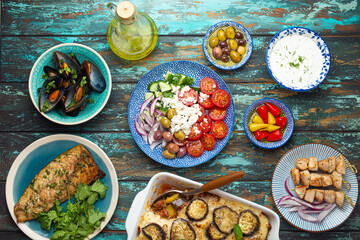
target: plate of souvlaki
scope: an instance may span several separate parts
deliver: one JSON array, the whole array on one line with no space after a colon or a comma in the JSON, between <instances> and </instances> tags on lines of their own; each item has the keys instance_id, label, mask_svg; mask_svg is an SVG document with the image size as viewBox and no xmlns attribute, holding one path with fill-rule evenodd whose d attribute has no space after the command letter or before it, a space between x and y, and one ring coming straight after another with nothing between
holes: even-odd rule
<instances>
[{"instance_id":1,"label":"plate of souvlaki","mask_svg":"<svg viewBox=\"0 0 360 240\"><path fill-rule=\"evenodd\" d=\"M352 213L356 205L358 198L358 189L357 170L341 152L329 146L321 144L305 144L294 148L288 152L281 158L274 171L272 179L271 189L274 202L279 212L287 222L300 229L311 232L321 232L330 230L339 226L347 220Z\"/></svg>"}]
</instances>

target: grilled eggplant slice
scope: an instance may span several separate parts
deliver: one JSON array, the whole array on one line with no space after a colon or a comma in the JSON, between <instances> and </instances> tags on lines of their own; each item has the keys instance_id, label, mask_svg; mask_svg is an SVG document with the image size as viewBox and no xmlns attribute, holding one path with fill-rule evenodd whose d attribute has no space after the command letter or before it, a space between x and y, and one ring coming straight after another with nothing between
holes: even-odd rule
<instances>
[{"instance_id":1,"label":"grilled eggplant slice","mask_svg":"<svg viewBox=\"0 0 360 240\"><path fill-rule=\"evenodd\" d=\"M166 235L164 231L158 224L154 223L151 223L146 226L142 228L142 232L143 232L145 236L151 240L164 240L166 239Z\"/></svg>"},{"instance_id":2,"label":"grilled eggplant slice","mask_svg":"<svg viewBox=\"0 0 360 240\"><path fill-rule=\"evenodd\" d=\"M214 223L209 223L211 224L207 227L206 232L207 235L209 239L214 240L221 240L226 239L224 238L228 235L219 231L219 230Z\"/></svg>"},{"instance_id":3,"label":"grilled eggplant slice","mask_svg":"<svg viewBox=\"0 0 360 240\"><path fill-rule=\"evenodd\" d=\"M238 223L239 217L237 213L233 210L230 208L226 206L222 206L213 210L213 216L214 222L217 227L222 233L229 234L232 232L234 225Z\"/></svg>"},{"instance_id":4,"label":"grilled eggplant slice","mask_svg":"<svg viewBox=\"0 0 360 240\"><path fill-rule=\"evenodd\" d=\"M260 224L260 222L258 216L254 214L251 210L245 210L240 213L239 224L239 225L241 228L244 236L250 236L254 234L254 233L258 231Z\"/></svg>"},{"instance_id":5,"label":"grilled eggplant slice","mask_svg":"<svg viewBox=\"0 0 360 240\"><path fill-rule=\"evenodd\" d=\"M179 218L172 223L170 234L170 240L180 240L184 239L189 240L195 240L196 238L196 234L192 226L189 221L185 220L186 219Z\"/></svg>"},{"instance_id":6,"label":"grilled eggplant slice","mask_svg":"<svg viewBox=\"0 0 360 240\"><path fill-rule=\"evenodd\" d=\"M192 221L200 221L204 219L207 216L208 212L208 205L204 200L197 198L195 198L189 203L186 209L186 212L185 212L188 218Z\"/></svg>"}]
</instances>

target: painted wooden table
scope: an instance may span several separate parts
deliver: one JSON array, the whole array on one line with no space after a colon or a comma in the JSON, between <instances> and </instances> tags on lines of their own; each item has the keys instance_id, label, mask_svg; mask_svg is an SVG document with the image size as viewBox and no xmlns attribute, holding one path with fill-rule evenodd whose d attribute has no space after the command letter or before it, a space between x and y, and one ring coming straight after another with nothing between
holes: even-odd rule
<instances>
[{"instance_id":1,"label":"painted wooden table","mask_svg":"<svg viewBox=\"0 0 360 240\"><path fill-rule=\"evenodd\" d=\"M158 45L152 54L143 60L133 62L121 60L110 50L106 38L106 31L111 19L105 5L108 1L96 0L64 0L60 1L42 0L2 0L1 13L1 30L0 139L0 239L27 239L11 219L5 201L5 181L10 166L19 153L29 144L42 137L57 133L70 133L85 137L99 145L108 155L116 167L120 187L118 205L112 220L96 239L126 239L125 222L129 208L136 193L144 188L151 177L157 172L166 171L199 181L204 182L234 171L246 170L247 177L223 189L227 191L275 210L270 191L270 181L275 165L284 153L296 146L306 143L324 143L342 151L351 162L359 166L360 132L360 22L358 1L327 0L316 3L310 0L300 1L275 1L231 0L227 1L207 0L168 1L156 0L151 1L135 0L135 5L149 14L157 25L159 33ZM228 85L236 103L236 123L233 136L223 150L213 159L197 167L182 169L169 168L156 163L141 151L131 137L127 120L127 109L130 95L135 85L143 75L154 67L173 60L190 60L206 65L218 73ZM113 77L113 88L109 102L100 114L89 122L76 126L60 126L49 121L40 115L31 103L28 92L27 83L31 67L39 56L50 47L63 42L74 42L84 44L98 51L107 61ZM278 85L269 75L265 61L266 48L273 35L284 28L293 26L303 26L318 32L328 44L332 57L332 65L326 81L319 87L311 91L299 93L287 90ZM246 137L242 124L243 115L246 109L253 101L263 97L275 97L286 103L292 110L296 121L294 134L286 145L276 150L266 150L255 147ZM252 34L254 45L252 57L244 67L235 71L221 71L210 65L203 54L201 46L204 34L211 25L222 20L233 20L245 26ZM358 205L351 217L342 225L333 231L315 234L300 231L281 219L280 239L360 239L360 210Z\"/></svg>"}]
</instances>

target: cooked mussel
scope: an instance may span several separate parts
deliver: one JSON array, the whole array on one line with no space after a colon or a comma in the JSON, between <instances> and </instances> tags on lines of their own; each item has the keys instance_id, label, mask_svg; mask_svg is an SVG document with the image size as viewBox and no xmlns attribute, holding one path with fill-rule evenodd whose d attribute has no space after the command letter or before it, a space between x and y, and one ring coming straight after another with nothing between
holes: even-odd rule
<instances>
[{"instance_id":1,"label":"cooked mussel","mask_svg":"<svg viewBox=\"0 0 360 240\"><path fill-rule=\"evenodd\" d=\"M56 69L49 66L45 66L43 69L45 73L48 77L52 77L60 75L59 71Z\"/></svg>"},{"instance_id":2,"label":"cooked mussel","mask_svg":"<svg viewBox=\"0 0 360 240\"><path fill-rule=\"evenodd\" d=\"M98 92L102 92L104 91L106 87L106 83L105 79L103 75L97 66L91 62L87 60L84 60L81 66L84 72L84 73L88 80L91 86L94 90Z\"/></svg>"},{"instance_id":3,"label":"cooked mussel","mask_svg":"<svg viewBox=\"0 0 360 240\"><path fill-rule=\"evenodd\" d=\"M80 62L79 61L75 54L71 52L69 56L70 56L70 59L71 57L74 61L75 62L80 66L81 66Z\"/></svg>"},{"instance_id":4,"label":"cooked mussel","mask_svg":"<svg viewBox=\"0 0 360 240\"><path fill-rule=\"evenodd\" d=\"M166 239L166 235L164 231L158 224L154 223L151 223L146 226L142 228L142 231L145 236L151 240L164 240Z\"/></svg>"},{"instance_id":5,"label":"cooked mussel","mask_svg":"<svg viewBox=\"0 0 360 240\"><path fill-rule=\"evenodd\" d=\"M89 100L90 96L93 91L86 83L84 83L82 79L78 79L77 81L70 90L66 96L66 98L63 103L63 109L66 114L68 114L78 109Z\"/></svg>"},{"instance_id":6,"label":"cooked mussel","mask_svg":"<svg viewBox=\"0 0 360 240\"><path fill-rule=\"evenodd\" d=\"M259 228L259 220L258 216L254 214L251 210L245 210L240 213L239 224L239 225L241 228L244 236L250 236L254 234Z\"/></svg>"},{"instance_id":7,"label":"cooked mussel","mask_svg":"<svg viewBox=\"0 0 360 240\"><path fill-rule=\"evenodd\" d=\"M66 54L62 52L58 51L55 51L53 54L53 59L56 65L58 70L64 69L67 67L71 69L76 71L76 73L80 73L81 71L81 67L71 58Z\"/></svg>"},{"instance_id":8,"label":"cooked mussel","mask_svg":"<svg viewBox=\"0 0 360 240\"><path fill-rule=\"evenodd\" d=\"M176 219L172 224L170 234L170 240L180 240L184 239L189 240L195 240L196 238L196 234L192 226L189 221L185 220L186 219L178 218L180 219Z\"/></svg>"},{"instance_id":9,"label":"cooked mussel","mask_svg":"<svg viewBox=\"0 0 360 240\"><path fill-rule=\"evenodd\" d=\"M226 206L221 206L221 207L214 209L213 214L214 223L220 231L226 234L230 234L232 232L234 225L238 223L239 217L237 213L233 210L230 208Z\"/></svg>"},{"instance_id":10,"label":"cooked mussel","mask_svg":"<svg viewBox=\"0 0 360 240\"><path fill-rule=\"evenodd\" d=\"M51 110L56 106L63 96L65 92L64 87L62 87L59 83L58 78L48 78L43 84L39 94L39 107L40 111L45 113L50 111Z\"/></svg>"},{"instance_id":11,"label":"cooked mussel","mask_svg":"<svg viewBox=\"0 0 360 240\"><path fill-rule=\"evenodd\" d=\"M210 223L210 224L206 229L206 233L209 239L214 240L219 240L226 239L224 238L228 235L227 234L220 232L217 227L216 227L214 223Z\"/></svg>"},{"instance_id":12,"label":"cooked mussel","mask_svg":"<svg viewBox=\"0 0 360 240\"><path fill-rule=\"evenodd\" d=\"M204 200L197 198L195 198L188 204L185 212L188 218L193 221L200 221L204 219L207 216L208 212L208 205Z\"/></svg>"}]
</instances>

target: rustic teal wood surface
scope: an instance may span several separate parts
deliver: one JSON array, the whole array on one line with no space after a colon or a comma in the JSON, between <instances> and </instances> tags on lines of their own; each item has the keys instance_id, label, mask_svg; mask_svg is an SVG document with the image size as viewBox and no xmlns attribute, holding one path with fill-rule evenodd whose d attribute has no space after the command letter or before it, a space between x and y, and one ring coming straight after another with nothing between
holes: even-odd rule
<instances>
[{"instance_id":1,"label":"rustic teal wood surface","mask_svg":"<svg viewBox=\"0 0 360 240\"><path fill-rule=\"evenodd\" d=\"M276 163L288 150L305 143L324 143L341 151L349 160L360 168L359 154L360 140L360 7L357 0L291 1L238 1L234 0L226 1L213 0L205 1L149 1L137 0L133 1L138 8L148 13L156 22L160 35L157 47L147 58L134 62L119 59L109 48L106 38L106 31L111 19L104 0L86 0L82 1L68 0L59 1L43 0L9 0L1 2L0 74L0 148L2 154L0 160L0 239L28 239L16 226L9 214L5 200L5 182L10 166L20 152L29 144L42 137L58 133L70 133L84 137L99 145L111 159L116 169L119 182L119 201L113 218L101 234L94 239L126 239L125 220L134 196L145 187L149 179L158 172L167 171L201 182L205 182L234 171L246 170L247 178L223 188L228 192L245 198L275 210L270 193L270 180ZM233 135L224 149L214 158L198 167L183 169L176 169L163 166L153 161L138 148L129 131L127 115L128 102L132 91L141 77L154 67L173 60L190 60L206 65L218 73L228 85L236 103L235 112L236 121ZM77 126L60 126L49 121L40 115L30 101L27 83L31 67L39 56L50 47L63 42L74 42L84 44L94 49L102 55L108 64L113 78L113 89L108 103L101 113L88 122ZM326 81L319 87L308 92L298 93L287 90L276 84L269 74L265 62L266 48L273 35L285 27L302 26L320 33L330 48L332 65ZM253 145L246 136L241 122L246 109L252 102L266 96L280 99L290 107L295 117L295 131L289 142L281 148L274 150L264 150ZM253 38L254 50L250 60L243 68L229 72L216 69L204 57L201 46L204 34L213 23L232 19L248 28ZM360 239L360 211L358 205L353 214L343 225L327 233L307 233L294 228L281 218L280 239Z\"/></svg>"}]
</instances>

